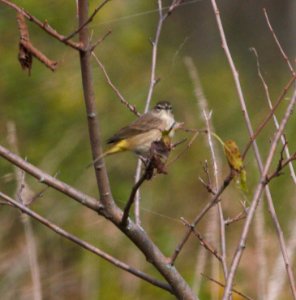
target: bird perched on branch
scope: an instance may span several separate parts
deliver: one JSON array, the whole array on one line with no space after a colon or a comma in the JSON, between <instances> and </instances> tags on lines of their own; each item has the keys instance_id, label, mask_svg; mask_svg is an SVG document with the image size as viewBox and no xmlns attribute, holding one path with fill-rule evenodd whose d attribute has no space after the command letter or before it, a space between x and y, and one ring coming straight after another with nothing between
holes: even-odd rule
<instances>
[{"instance_id":1,"label":"bird perched on branch","mask_svg":"<svg viewBox=\"0 0 296 300\"><path fill-rule=\"evenodd\" d=\"M163 132L169 131L169 135L171 138L174 134L175 125L176 123L172 111L172 105L167 101L160 101L150 111L144 114L130 124L124 127L107 140L107 143L113 145L99 157L94 162L105 156L125 151L131 151L144 158L148 157L150 153L151 144L155 141L161 140L163 136Z\"/></svg>"}]
</instances>

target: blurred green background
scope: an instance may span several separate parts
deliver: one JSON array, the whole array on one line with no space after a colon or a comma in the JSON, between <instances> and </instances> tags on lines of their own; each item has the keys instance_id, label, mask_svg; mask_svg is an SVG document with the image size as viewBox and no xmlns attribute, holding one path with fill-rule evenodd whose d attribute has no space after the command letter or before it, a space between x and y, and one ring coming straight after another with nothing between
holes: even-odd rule
<instances>
[{"instance_id":1,"label":"blurred green background","mask_svg":"<svg viewBox=\"0 0 296 300\"><path fill-rule=\"evenodd\" d=\"M0 142L7 147L7 121L13 121L16 125L20 155L47 172L93 196L98 196L93 170L84 168L91 160L82 90L78 53L53 39L33 24L29 23L31 41L50 58L58 61L58 68L54 74L34 59L31 77L22 71L17 60L19 34L14 11L0 2L0 48L1 60L0 83ZM184 62L184 57L190 56L197 67L217 134L223 139L235 139L242 150L249 140L230 70L223 51L210 1L187 1L166 20L160 38L156 74L161 80L155 87L153 102L168 99L172 102L176 119L184 122L189 128L201 128L205 126L195 98L193 86ZM269 110L263 88L257 74L256 61L249 48L255 47L259 55L262 71L270 90L272 101L276 100L291 76L267 26L262 9L266 8L275 31L289 58L294 64L296 45L296 3L292 0L249 1L221 0L218 4L232 55L238 69L245 97L254 128L258 126ZM172 299L172 296L116 268L65 240L33 221L33 226L41 272L42 291L44 299ZM113 82L126 98L143 112L148 91L151 66L151 41L154 37L158 19L157 1L113 0L102 9L90 25L93 42L111 29L113 33L94 51L104 64ZM210 154L206 139L200 134L188 152L170 166L168 175L155 177L152 181L145 183L142 189L141 211L142 225L165 255L170 256L185 230L178 218L193 219L211 197L197 178L204 176L202 165L206 159L211 167ZM38 212L64 228L124 261L160 278L137 250L117 229L97 215L49 188L31 207ZM2 204L0 212L0 299L34 299L25 240L20 212ZM116 130L134 119L134 115L121 105L93 59L93 69L97 107L104 141ZM45 20L60 33L67 35L76 28L77 22L75 1L14 1L41 20ZM114 196L119 206L123 207L131 190L137 160L133 154L126 153L106 159ZM275 205L286 237L289 238L295 211L295 188L286 169L285 174L271 184ZM258 265L256 258L256 242L252 231L236 282L236 288L256 299L257 278L252 275ZM177 261L177 267L191 286L201 278L195 274L195 266L201 245L192 237ZM240 200L245 199L233 183L223 196L224 218L233 217L241 211ZM280 252L273 226L268 213L265 208L267 255L267 267L269 271L273 268L274 258ZM17 187L12 165L0 158L0 190L13 196ZM228 264L233 254L243 222L239 222L227 227ZM250 198L258 177L254 156L250 150L246 160ZM265 160L274 128L270 122L258 139L259 147ZM296 122L293 116L285 132L291 151L295 150L295 137ZM202 299L210 299L212 284L202 278L199 294ZM217 145L220 159L220 182L229 171L221 147ZM207 224L218 221L210 213L197 228L211 239ZM44 187L27 174L26 181L35 193ZM288 286L284 285L280 300L290 297ZM208 256L204 272L211 275L211 260ZM281 117L288 101L284 101L276 114ZM100 1L90 1L90 12L98 5ZM172 153L172 158L184 148L184 143ZM191 136L180 132L175 140ZM219 240L212 240L213 245L218 248ZM163 1L163 6L167 7L171 1Z\"/></svg>"}]
</instances>

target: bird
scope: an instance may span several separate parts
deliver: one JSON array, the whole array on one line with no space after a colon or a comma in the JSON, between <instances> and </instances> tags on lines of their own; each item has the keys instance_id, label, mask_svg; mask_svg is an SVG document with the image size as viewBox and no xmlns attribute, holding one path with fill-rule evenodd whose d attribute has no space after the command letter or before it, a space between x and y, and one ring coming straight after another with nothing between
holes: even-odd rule
<instances>
[{"instance_id":1,"label":"bird","mask_svg":"<svg viewBox=\"0 0 296 300\"><path fill-rule=\"evenodd\" d=\"M107 144L112 146L102 154L102 155L95 159L93 163L106 156L111 155L125 151L131 151L142 158L147 159L150 153L150 149L153 142L161 140L165 131L171 137L173 136L176 122L172 110L172 104L168 101L160 101L149 111L141 116L133 122L122 128L107 140Z\"/></svg>"}]
</instances>

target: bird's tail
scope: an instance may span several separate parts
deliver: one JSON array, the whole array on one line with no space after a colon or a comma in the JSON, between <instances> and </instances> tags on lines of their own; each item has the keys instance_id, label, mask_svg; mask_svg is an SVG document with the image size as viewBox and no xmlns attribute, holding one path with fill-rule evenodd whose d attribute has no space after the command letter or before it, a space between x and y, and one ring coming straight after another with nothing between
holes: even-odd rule
<instances>
[{"instance_id":1,"label":"bird's tail","mask_svg":"<svg viewBox=\"0 0 296 300\"><path fill-rule=\"evenodd\" d=\"M111 147L111 148L107 150L98 157L93 160L87 167L88 168L95 164L96 162L109 155L115 154L119 152L121 152L127 150L126 143L126 141L124 140L122 140Z\"/></svg>"}]
</instances>

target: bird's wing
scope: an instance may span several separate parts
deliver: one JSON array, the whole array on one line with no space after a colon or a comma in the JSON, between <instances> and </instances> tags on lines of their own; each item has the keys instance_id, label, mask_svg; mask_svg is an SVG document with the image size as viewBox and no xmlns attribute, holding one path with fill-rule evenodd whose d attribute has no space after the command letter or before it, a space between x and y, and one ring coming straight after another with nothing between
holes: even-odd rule
<instances>
[{"instance_id":1,"label":"bird's wing","mask_svg":"<svg viewBox=\"0 0 296 300\"><path fill-rule=\"evenodd\" d=\"M127 126L122 128L114 135L107 140L107 144L115 143L121 140L149 131L153 129L161 129L164 121L150 113L146 113L134 121L134 122Z\"/></svg>"}]
</instances>

